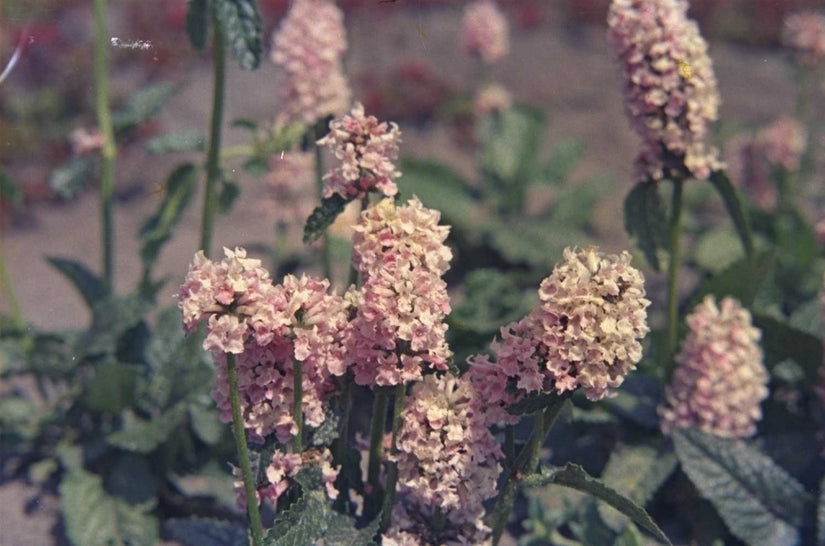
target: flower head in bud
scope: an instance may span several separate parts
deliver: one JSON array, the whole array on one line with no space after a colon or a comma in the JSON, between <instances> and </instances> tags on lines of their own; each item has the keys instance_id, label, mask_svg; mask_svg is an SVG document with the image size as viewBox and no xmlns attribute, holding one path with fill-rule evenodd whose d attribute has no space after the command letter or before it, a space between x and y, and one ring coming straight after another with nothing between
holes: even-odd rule
<instances>
[{"instance_id":1,"label":"flower head in bud","mask_svg":"<svg viewBox=\"0 0 825 546\"><path fill-rule=\"evenodd\" d=\"M750 313L735 300L727 296L718 306L712 296L707 296L687 318L689 332L676 359L678 365L666 394L666 403L659 409L662 431L667 434L679 427L695 427L715 435L728 438L746 438L755 434L757 422L762 418L760 404L768 395L768 375L763 363L763 355L758 343L762 333L752 325Z\"/></svg>"},{"instance_id":2,"label":"flower head in bud","mask_svg":"<svg viewBox=\"0 0 825 546\"><path fill-rule=\"evenodd\" d=\"M466 8L461 25L460 41L462 47L467 53L479 55L484 62L491 63L498 61L507 55L510 48L508 23L503 14L494 2L490 0L479 0L469 4Z\"/></svg>"},{"instance_id":3,"label":"flower head in bud","mask_svg":"<svg viewBox=\"0 0 825 546\"><path fill-rule=\"evenodd\" d=\"M813 66L825 59L825 15L814 11L804 11L791 14L785 19L781 35L781 43L795 52L797 63L806 66Z\"/></svg>"}]
</instances>

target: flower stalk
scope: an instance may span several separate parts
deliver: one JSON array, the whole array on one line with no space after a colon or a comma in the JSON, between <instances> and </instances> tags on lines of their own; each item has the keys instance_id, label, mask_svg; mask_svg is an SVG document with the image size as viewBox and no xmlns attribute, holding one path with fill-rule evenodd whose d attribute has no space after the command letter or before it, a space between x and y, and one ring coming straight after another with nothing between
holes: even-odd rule
<instances>
[{"instance_id":1,"label":"flower stalk","mask_svg":"<svg viewBox=\"0 0 825 546\"><path fill-rule=\"evenodd\" d=\"M213 46L214 77L213 94L209 142L206 167L206 183L202 219L200 248L204 250L205 255L209 256L213 237L214 219L217 208L217 185L221 176L220 169L220 157L221 133L224 104L225 76L225 40L221 26L216 16L213 16L214 41Z\"/></svg>"},{"instance_id":2,"label":"flower stalk","mask_svg":"<svg viewBox=\"0 0 825 546\"><path fill-rule=\"evenodd\" d=\"M385 532L389 526L393 504L395 499L397 479L398 479L398 466L396 460L390 460L387 467L387 480L381 515L381 522L379 528L379 532ZM398 436L401 426L401 414L403 410L406 392L406 385L402 383L395 386L395 396L392 421L392 441L390 449L393 456L397 454L397 442Z\"/></svg>"}]
</instances>

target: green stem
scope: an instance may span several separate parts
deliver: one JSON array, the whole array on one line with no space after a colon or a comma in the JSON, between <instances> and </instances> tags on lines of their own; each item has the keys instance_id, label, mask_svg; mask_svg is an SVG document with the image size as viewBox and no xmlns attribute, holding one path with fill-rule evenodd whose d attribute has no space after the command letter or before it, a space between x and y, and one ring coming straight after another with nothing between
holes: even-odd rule
<instances>
[{"instance_id":1,"label":"green stem","mask_svg":"<svg viewBox=\"0 0 825 546\"><path fill-rule=\"evenodd\" d=\"M207 156L206 173L206 183L201 232L201 241L200 246L205 255L209 256L213 233L213 227L217 206L217 187L220 177L220 153L221 133L224 104L225 74L225 51L224 36L216 16L213 15L213 22L214 40L213 47L214 77L213 98L210 129L210 138Z\"/></svg>"},{"instance_id":2,"label":"green stem","mask_svg":"<svg viewBox=\"0 0 825 546\"><path fill-rule=\"evenodd\" d=\"M116 149L110 109L108 79L108 40L106 0L94 0L95 35L94 54L94 77L98 126L103 140L101 149L102 159L100 191L101 197L102 277L102 288L104 296L111 295L114 291L114 232L113 209L114 178L116 155Z\"/></svg>"},{"instance_id":3,"label":"green stem","mask_svg":"<svg viewBox=\"0 0 825 546\"><path fill-rule=\"evenodd\" d=\"M293 453L301 453L302 449L303 417L302 398L302 362L295 360L293 366L293 386L294 390L293 397L293 419L297 427L297 432L292 441Z\"/></svg>"},{"instance_id":4,"label":"green stem","mask_svg":"<svg viewBox=\"0 0 825 546\"><path fill-rule=\"evenodd\" d=\"M382 533L388 529L393 505L395 497L398 474L397 463L390 461L387 468L387 482L382 506L381 523L378 531ZM402 383L396 386L392 422L392 435L391 452L395 455L397 451L396 446L397 439L401 424L401 414L404 407L406 391L406 385Z\"/></svg>"},{"instance_id":5,"label":"green stem","mask_svg":"<svg viewBox=\"0 0 825 546\"><path fill-rule=\"evenodd\" d=\"M316 186L319 199L323 199L324 182L323 181L324 171L322 149L316 143L319 138L320 131L317 123L315 128L310 128L309 133L315 136L312 143L314 147L314 159L316 179ZM332 281L331 261L330 254L329 238L327 233L324 233L321 238L321 260L323 277Z\"/></svg>"},{"instance_id":6,"label":"green stem","mask_svg":"<svg viewBox=\"0 0 825 546\"><path fill-rule=\"evenodd\" d=\"M515 429L514 425L506 425L504 430L505 438L504 445L505 463L506 467L510 467L514 463L515 457Z\"/></svg>"},{"instance_id":7,"label":"green stem","mask_svg":"<svg viewBox=\"0 0 825 546\"><path fill-rule=\"evenodd\" d=\"M237 374L234 354L226 353L226 360L227 372L232 418L233 432L245 489L247 509L251 530L251 546L261 546L263 532L256 494L255 481L252 474L249 453L246 441L243 421L240 404Z\"/></svg>"},{"instance_id":8,"label":"green stem","mask_svg":"<svg viewBox=\"0 0 825 546\"><path fill-rule=\"evenodd\" d=\"M380 467L383 457L383 441L385 429L385 424L389 401L389 392L384 388L378 388L375 393L371 426L367 480L373 492L377 491L379 484L379 479Z\"/></svg>"},{"instance_id":9,"label":"green stem","mask_svg":"<svg viewBox=\"0 0 825 546\"><path fill-rule=\"evenodd\" d=\"M667 291L667 314L666 365L668 369L668 376L673 364L673 359L676 349L678 338L678 279L680 256L680 241L683 180L674 180L671 211L671 222L669 240L669 248L670 254L668 268Z\"/></svg>"},{"instance_id":10,"label":"green stem","mask_svg":"<svg viewBox=\"0 0 825 546\"><path fill-rule=\"evenodd\" d=\"M340 378L340 398L342 406L342 412L341 423L338 437L335 441L334 452L334 464L344 466L346 462L347 452L347 448L349 441L349 422L352 405L351 386L351 376L348 374ZM336 484L339 494L335 502L335 506L336 510L343 511L349 497L348 492L350 485L349 479L345 472L340 472Z\"/></svg>"}]
</instances>

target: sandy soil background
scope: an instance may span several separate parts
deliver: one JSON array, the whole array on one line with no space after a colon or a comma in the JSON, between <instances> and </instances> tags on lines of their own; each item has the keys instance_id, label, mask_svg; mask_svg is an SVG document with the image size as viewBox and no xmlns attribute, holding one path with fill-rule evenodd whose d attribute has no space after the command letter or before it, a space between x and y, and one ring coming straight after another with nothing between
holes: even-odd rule
<instances>
[{"instance_id":1,"label":"sandy soil background","mask_svg":"<svg viewBox=\"0 0 825 546\"><path fill-rule=\"evenodd\" d=\"M637 142L623 115L618 73L601 26L569 27L551 6L541 6L544 23L533 30L513 30L511 55L495 68L496 78L513 92L516 101L546 108L550 121L547 131L548 146L561 136L579 136L589 145L575 177L611 172L622 183L601 203L597 221L605 248L613 251L629 245L621 227L621 203L631 183L630 175ZM45 262L44 256L61 256L81 261L96 270L99 262L98 196L91 190L70 203L42 202L31 208L32 221L0 232L14 286L28 321L39 328L68 328L85 324L90 319L81 300L63 278ZM347 19L350 48L347 58L348 73L389 70L399 59L424 59L454 88L470 91L475 83L476 71L456 45L463 2L420 9L398 3L355 11ZM710 43L723 101L721 116L729 123L746 125L768 121L779 115L792 113L794 88L789 65L778 50ZM118 169L118 182L122 197L116 209L117 288L121 293L134 285L139 275L136 235L141 223L157 206L154 183L163 179L180 159L148 157L139 149L122 153ZM0 543L4 546L30 546L54 543L49 533L59 506L53 497L35 498L35 491L19 481L0 485ZM228 62L227 121L237 117L264 119L274 116L277 105L278 72L266 61L258 72L244 72ZM211 70L207 62L190 66L178 77L183 89L170 101L159 118L162 130L206 126L211 98ZM244 192L230 215L218 218L215 244L230 246L266 240L271 228L254 206L262 194L261 182L239 177ZM423 127L403 127L402 155L445 161L471 176L474 157L455 145L447 128L430 124ZM181 280L197 245L199 229L199 205L192 208L161 257L158 273ZM113 83L115 92L138 88L146 76L135 69L115 70ZM226 130L226 143L242 142L243 132ZM169 282L162 297L171 298L176 290L175 282Z\"/></svg>"}]
</instances>

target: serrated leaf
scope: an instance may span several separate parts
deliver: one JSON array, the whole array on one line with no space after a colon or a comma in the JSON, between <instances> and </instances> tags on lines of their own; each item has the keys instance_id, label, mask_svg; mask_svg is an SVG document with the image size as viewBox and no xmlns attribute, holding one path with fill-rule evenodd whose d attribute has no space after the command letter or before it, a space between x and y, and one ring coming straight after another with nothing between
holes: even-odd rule
<instances>
[{"instance_id":1,"label":"serrated leaf","mask_svg":"<svg viewBox=\"0 0 825 546\"><path fill-rule=\"evenodd\" d=\"M176 92L177 86L169 82L159 82L148 86L138 91L129 98L123 109L112 114L113 127L117 130L123 130L137 125L155 115L170 96Z\"/></svg>"},{"instance_id":2,"label":"serrated leaf","mask_svg":"<svg viewBox=\"0 0 825 546\"><path fill-rule=\"evenodd\" d=\"M551 483L567 487L587 493L608 504L629 518L644 529L651 533L656 539L671 545L670 541L645 510L620 493L590 475L579 465L569 463L562 467L543 467L539 473L526 477L523 483L526 487L544 486Z\"/></svg>"},{"instance_id":3,"label":"serrated leaf","mask_svg":"<svg viewBox=\"0 0 825 546\"><path fill-rule=\"evenodd\" d=\"M100 477L80 469L76 469L66 474L61 482L59 489L66 532L73 544L87 546L108 546L127 543L132 546L154 546L159 540L159 532L157 519L148 513L151 508L146 505L131 505L106 493Z\"/></svg>"},{"instance_id":4,"label":"serrated leaf","mask_svg":"<svg viewBox=\"0 0 825 546\"><path fill-rule=\"evenodd\" d=\"M186 413L186 407L182 404L178 404L152 420L142 419L136 417L123 429L108 435L105 440L107 444L132 452L144 454L152 452L162 443L167 440L177 427L183 423Z\"/></svg>"},{"instance_id":5,"label":"serrated leaf","mask_svg":"<svg viewBox=\"0 0 825 546\"><path fill-rule=\"evenodd\" d=\"M693 305L698 304L706 295L711 294L716 296L718 300L726 296L730 296L738 300L746 307L751 307L759 291L769 274L774 261L774 255L770 252L764 252L753 256L750 260L745 258L737 261L719 273L711 277L702 285L693 299Z\"/></svg>"},{"instance_id":6,"label":"serrated leaf","mask_svg":"<svg viewBox=\"0 0 825 546\"><path fill-rule=\"evenodd\" d=\"M60 272L72 283L87 305L91 309L95 303L99 301L103 294L102 282L99 276L94 273L81 263L72 260L49 256L46 260Z\"/></svg>"},{"instance_id":7,"label":"serrated leaf","mask_svg":"<svg viewBox=\"0 0 825 546\"><path fill-rule=\"evenodd\" d=\"M624 202L624 222L626 233L635 238L639 247L643 252L649 264L654 270L659 271L660 267L657 250L667 246L666 239L669 228L663 203L658 191L658 185L654 183L638 183L630 192Z\"/></svg>"},{"instance_id":8,"label":"serrated leaf","mask_svg":"<svg viewBox=\"0 0 825 546\"><path fill-rule=\"evenodd\" d=\"M347 202L344 198L337 194L333 194L331 197L322 199L321 205L315 208L308 219L304 228L303 241L306 244L312 243L321 237L325 231L335 220L343 210Z\"/></svg>"},{"instance_id":9,"label":"serrated leaf","mask_svg":"<svg viewBox=\"0 0 825 546\"><path fill-rule=\"evenodd\" d=\"M406 198L417 196L424 206L436 209L441 212L443 222L461 230L472 230L474 223L474 204L469 192L467 183L457 173L445 166L434 162L415 160L406 160L401 163L402 176L399 181L399 190Z\"/></svg>"},{"instance_id":10,"label":"serrated leaf","mask_svg":"<svg viewBox=\"0 0 825 546\"><path fill-rule=\"evenodd\" d=\"M325 504L322 498L305 491L297 501L292 504L288 510L279 513L274 525L267 533L263 542L264 546L302 546L315 543L323 536L325 525Z\"/></svg>"},{"instance_id":11,"label":"serrated leaf","mask_svg":"<svg viewBox=\"0 0 825 546\"><path fill-rule=\"evenodd\" d=\"M194 48L200 51L205 49L208 34L209 24L208 0L188 0L188 8L186 18L186 28L189 39Z\"/></svg>"},{"instance_id":12,"label":"serrated leaf","mask_svg":"<svg viewBox=\"0 0 825 546\"><path fill-rule=\"evenodd\" d=\"M684 471L703 496L712 503L733 534L752 546L763 545L780 546L797 544L800 538L799 529L809 499L803 486L766 456L740 442L718 438L692 429L680 429L673 433L675 449Z\"/></svg>"},{"instance_id":13,"label":"serrated leaf","mask_svg":"<svg viewBox=\"0 0 825 546\"><path fill-rule=\"evenodd\" d=\"M753 245L753 237L747 212L744 203L736 189L732 184L724 171L718 170L711 173L709 180L714 187L723 199L725 206L733 222L742 245L746 257L752 257L754 252Z\"/></svg>"},{"instance_id":14,"label":"serrated leaf","mask_svg":"<svg viewBox=\"0 0 825 546\"><path fill-rule=\"evenodd\" d=\"M205 138L198 129L183 129L154 137L146 142L145 148L148 153L157 155L161 154L187 152L194 151L201 151L205 149Z\"/></svg>"},{"instance_id":15,"label":"serrated leaf","mask_svg":"<svg viewBox=\"0 0 825 546\"><path fill-rule=\"evenodd\" d=\"M197 184L197 169L191 164L186 163L180 166L173 171L167 180L165 186L164 198L158 211L145 222L141 228L139 235L141 243L140 255L143 262L144 271L148 272L156 259L162 247L171 236L174 228L178 223L195 192Z\"/></svg>"},{"instance_id":16,"label":"serrated leaf","mask_svg":"<svg viewBox=\"0 0 825 546\"><path fill-rule=\"evenodd\" d=\"M788 324L770 316L755 314L753 318L753 324L762 331L761 345L765 353L766 364L775 364L787 359L792 359L801 367L805 374L808 384L813 385L819 382L819 370L822 360L822 343L820 339L804 331L794 328Z\"/></svg>"},{"instance_id":17,"label":"serrated leaf","mask_svg":"<svg viewBox=\"0 0 825 546\"><path fill-rule=\"evenodd\" d=\"M63 165L51 172L48 183L50 188L59 196L64 199L70 199L74 197L94 181L94 169L97 163L97 157L90 155L85 155L72 158Z\"/></svg>"},{"instance_id":18,"label":"serrated leaf","mask_svg":"<svg viewBox=\"0 0 825 546\"><path fill-rule=\"evenodd\" d=\"M86 389L86 404L92 409L117 415L124 409L132 404L134 400L136 382L138 374L134 366L130 366L114 360L107 360L96 363L94 374L88 381Z\"/></svg>"},{"instance_id":19,"label":"serrated leaf","mask_svg":"<svg viewBox=\"0 0 825 546\"><path fill-rule=\"evenodd\" d=\"M201 518L189 518L185 519L171 519L164 525L170 539L179 541L184 546L236 546L240 544L246 544L248 540L247 531L244 527L233 523L218 520Z\"/></svg>"},{"instance_id":20,"label":"serrated leaf","mask_svg":"<svg viewBox=\"0 0 825 546\"><path fill-rule=\"evenodd\" d=\"M227 40L234 57L241 67L248 70L255 69L259 66L263 49L263 38L262 23L256 0L214 0L217 19Z\"/></svg>"},{"instance_id":21,"label":"serrated leaf","mask_svg":"<svg viewBox=\"0 0 825 546\"><path fill-rule=\"evenodd\" d=\"M217 201L217 209L220 214L225 214L229 212L240 194L240 186L234 181L226 179L222 179L221 189Z\"/></svg>"}]
</instances>

